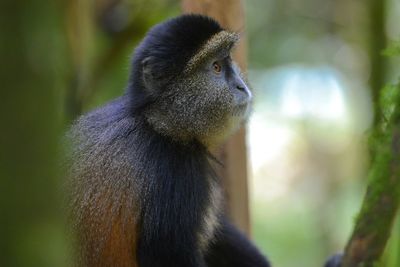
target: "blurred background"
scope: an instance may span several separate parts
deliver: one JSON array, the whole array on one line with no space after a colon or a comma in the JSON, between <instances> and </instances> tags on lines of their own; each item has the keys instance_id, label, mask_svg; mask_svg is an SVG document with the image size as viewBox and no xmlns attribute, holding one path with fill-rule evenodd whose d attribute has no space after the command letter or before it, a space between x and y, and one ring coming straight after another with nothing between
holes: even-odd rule
<instances>
[{"instance_id":1,"label":"blurred background","mask_svg":"<svg viewBox=\"0 0 400 267\"><path fill-rule=\"evenodd\" d=\"M378 91L387 84L396 83L400 75L400 58L385 56L387 44L400 40L400 2L395 0L348 1L344 0L244 0L248 46L248 75L256 96L253 114L249 121L247 135L251 206L252 238L277 267L320 267L327 257L343 248L351 232L355 215L360 207L366 184L367 173L370 161L368 139L369 130L376 122L376 104ZM63 225L63 211L58 210L61 193L56 190L58 182L56 157L61 137L68 125L76 116L121 94L125 90L129 69L129 60L135 46L153 24L182 13L179 0L139 0L41 1L2 1L0 20L1 30L0 49L2 53L1 76L0 195L1 201L0 266L66 266L68 256ZM386 267L400 267L400 223L398 219L381 266Z\"/></svg>"}]
</instances>

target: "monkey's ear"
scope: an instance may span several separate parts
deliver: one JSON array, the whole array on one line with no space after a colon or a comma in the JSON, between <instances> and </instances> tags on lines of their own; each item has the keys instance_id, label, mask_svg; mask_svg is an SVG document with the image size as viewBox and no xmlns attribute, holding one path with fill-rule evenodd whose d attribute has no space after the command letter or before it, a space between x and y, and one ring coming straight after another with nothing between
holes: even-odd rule
<instances>
[{"instance_id":1,"label":"monkey's ear","mask_svg":"<svg viewBox=\"0 0 400 267\"><path fill-rule=\"evenodd\" d=\"M157 64L157 59L151 56L149 56L142 60L141 64L142 66L142 76L144 83L145 86L149 93L153 93L163 85L163 80L160 71L160 67L158 62Z\"/></svg>"}]
</instances>

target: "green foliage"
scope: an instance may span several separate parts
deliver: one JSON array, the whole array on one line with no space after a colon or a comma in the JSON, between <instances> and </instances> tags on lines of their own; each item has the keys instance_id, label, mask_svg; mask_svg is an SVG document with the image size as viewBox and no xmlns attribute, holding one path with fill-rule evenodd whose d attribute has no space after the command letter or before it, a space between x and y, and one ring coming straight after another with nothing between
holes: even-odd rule
<instances>
[{"instance_id":1,"label":"green foliage","mask_svg":"<svg viewBox=\"0 0 400 267\"><path fill-rule=\"evenodd\" d=\"M394 41L388 46L389 47L385 49L382 54L386 56L392 57L390 56L396 56L400 55L400 41Z\"/></svg>"},{"instance_id":2,"label":"green foliage","mask_svg":"<svg viewBox=\"0 0 400 267\"><path fill-rule=\"evenodd\" d=\"M395 114L395 109L399 102L398 102L400 98L400 91L399 84L395 85L388 85L383 88L381 94L380 103L380 107L382 111L383 119L382 123L385 129L387 127L389 122L390 123L393 119L393 115Z\"/></svg>"}]
</instances>

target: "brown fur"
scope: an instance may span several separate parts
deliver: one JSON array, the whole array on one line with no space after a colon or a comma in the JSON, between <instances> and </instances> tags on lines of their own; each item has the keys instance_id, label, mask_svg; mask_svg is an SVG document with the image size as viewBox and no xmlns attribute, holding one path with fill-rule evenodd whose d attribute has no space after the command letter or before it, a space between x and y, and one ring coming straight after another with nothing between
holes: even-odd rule
<instances>
[{"instance_id":1,"label":"brown fur","mask_svg":"<svg viewBox=\"0 0 400 267\"><path fill-rule=\"evenodd\" d=\"M112 210L111 203L106 209L101 212L101 216L94 216L88 209L83 215L82 220L77 228L78 239L80 245L78 247L81 260L77 263L81 267L137 267L136 256L137 230L137 225L133 219L135 217L132 211L127 210L128 205L121 204L117 211ZM100 200L102 203L92 203L93 207L100 209L110 200L106 197Z\"/></svg>"}]
</instances>

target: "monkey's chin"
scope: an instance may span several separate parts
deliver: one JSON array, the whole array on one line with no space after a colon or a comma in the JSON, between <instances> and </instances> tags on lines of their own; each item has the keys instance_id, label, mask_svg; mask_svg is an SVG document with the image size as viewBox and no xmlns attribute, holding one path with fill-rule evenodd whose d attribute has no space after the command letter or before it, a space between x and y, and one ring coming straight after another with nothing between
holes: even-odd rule
<instances>
[{"instance_id":1,"label":"monkey's chin","mask_svg":"<svg viewBox=\"0 0 400 267\"><path fill-rule=\"evenodd\" d=\"M237 117L240 119L238 120L246 121L249 116L251 112L251 103L245 103L243 104L237 105L233 107L232 111L232 115L233 117Z\"/></svg>"},{"instance_id":2,"label":"monkey's chin","mask_svg":"<svg viewBox=\"0 0 400 267\"><path fill-rule=\"evenodd\" d=\"M250 114L251 110L251 105L241 105L243 106L238 106L232 110L230 115L225 122L223 126L219 127L214 133L206 137L200 138L200 141L207 147L212 150L216 149L221 145L232 135L243 126Z\"/></svg>"}]
</instances>

